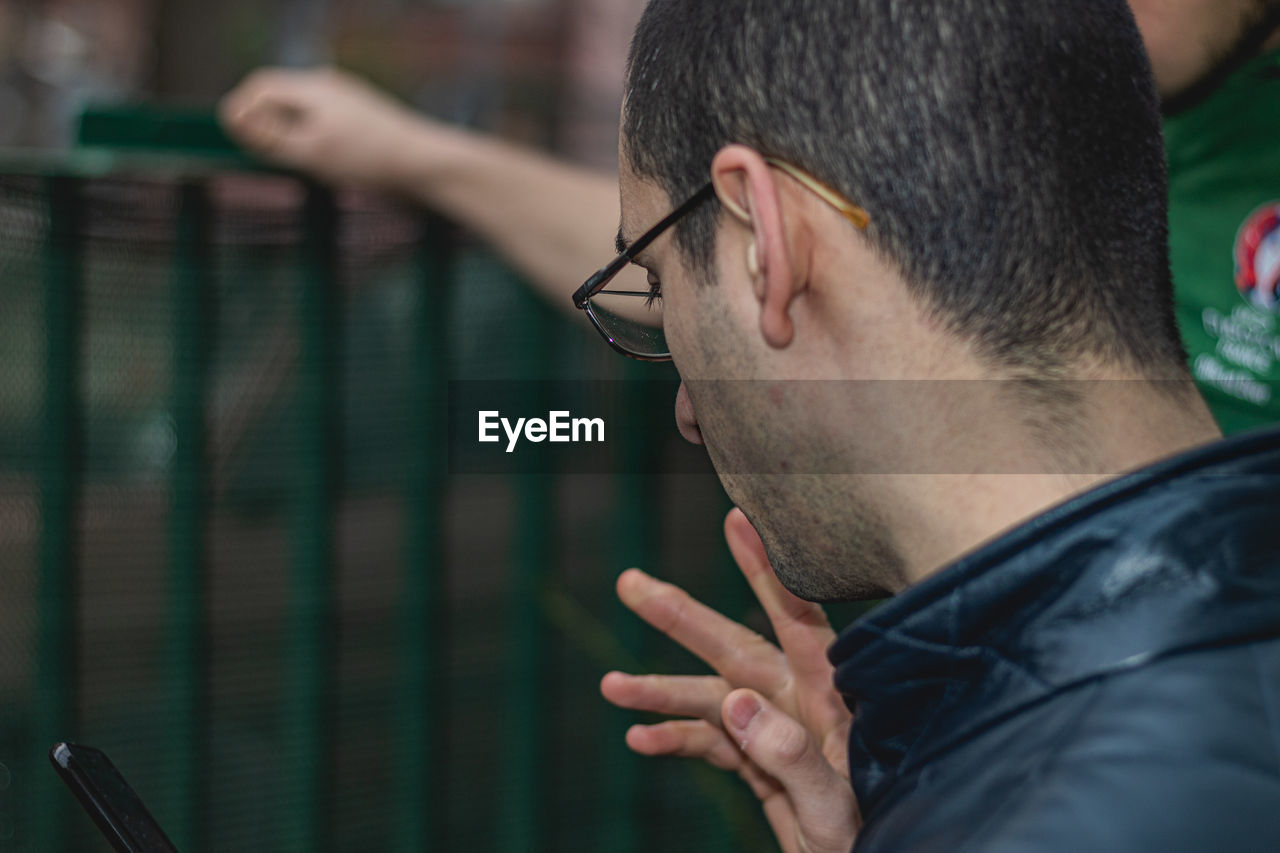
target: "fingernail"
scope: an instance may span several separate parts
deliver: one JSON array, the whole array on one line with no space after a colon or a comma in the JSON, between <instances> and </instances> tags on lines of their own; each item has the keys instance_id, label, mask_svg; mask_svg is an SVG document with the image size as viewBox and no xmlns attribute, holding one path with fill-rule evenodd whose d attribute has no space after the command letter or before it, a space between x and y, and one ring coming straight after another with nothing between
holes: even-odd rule
<instances>
[{"instance_id":1,"label":"fingernail","mask_svg":"<svg viewBox=\"0 0 1280 853\"><path fill-rule=\"evenodd\" d=\"M730 705L728 714L730 726L740 731L745 731L753 720L760 712L762 708L758 700L751 694L747 693L736 698Z\"/></svg>"}]
</instances>

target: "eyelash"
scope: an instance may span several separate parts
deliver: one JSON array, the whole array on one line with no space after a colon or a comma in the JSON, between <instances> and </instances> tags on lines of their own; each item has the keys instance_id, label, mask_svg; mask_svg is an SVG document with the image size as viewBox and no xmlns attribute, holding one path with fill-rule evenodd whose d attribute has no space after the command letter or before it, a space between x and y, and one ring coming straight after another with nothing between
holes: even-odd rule
<instances>
[{"instance_id":1,"label":"eyelash","mask_svg":"<svg viewBox=\"0 0 1280 853\"><path fill-rule=\"evenodd\" d=\"M660 281L650 272L648 278L649 292L645 299L645 307L648 308L652 307L655 301L661 301L662 297Z\"/></svg>"}]
</instances>

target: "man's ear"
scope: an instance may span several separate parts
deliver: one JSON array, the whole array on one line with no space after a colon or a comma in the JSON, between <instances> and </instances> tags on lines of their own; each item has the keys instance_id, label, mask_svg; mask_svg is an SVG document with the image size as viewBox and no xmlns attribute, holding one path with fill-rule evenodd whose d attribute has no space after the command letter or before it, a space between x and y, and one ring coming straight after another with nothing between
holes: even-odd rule
<instances>
[{"instance_id":1,"label":"man's ear","mask_svg":"<svg viewBox=\"0 0 1280 853\"><path fill-rule=\"evenodd\" d=\"M788 310L799 291L784 231L779 190L776 175L758 152L748 147L734 144L724 147L714 157L711 166L711 178L718 198L728 214L751 232L743 264L752 283L753 292L759 305L761 334L770 346L782 349L791 343L795 330Z\"/></svg>"}]
</instances>

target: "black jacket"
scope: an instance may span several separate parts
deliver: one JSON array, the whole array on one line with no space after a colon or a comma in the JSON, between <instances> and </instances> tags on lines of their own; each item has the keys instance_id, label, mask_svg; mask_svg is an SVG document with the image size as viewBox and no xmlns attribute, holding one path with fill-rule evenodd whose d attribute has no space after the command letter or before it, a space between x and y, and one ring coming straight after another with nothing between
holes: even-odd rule
<instances>
[{"instance_id":1,"label":"black jacket","mask_svg":"<svg viewBox=\"0 0 1280 853\"><path fill-rule=\"evenodd\" d=\"M1271 429L1213 444L1104 485L1017 528L875 610L845 631L831 649L838 687L856 716L849 749L853 783L866 824L855 846L856 853L964 853L990 851L1280 853L1280 430Z\"/></svg>"}]
</instances>

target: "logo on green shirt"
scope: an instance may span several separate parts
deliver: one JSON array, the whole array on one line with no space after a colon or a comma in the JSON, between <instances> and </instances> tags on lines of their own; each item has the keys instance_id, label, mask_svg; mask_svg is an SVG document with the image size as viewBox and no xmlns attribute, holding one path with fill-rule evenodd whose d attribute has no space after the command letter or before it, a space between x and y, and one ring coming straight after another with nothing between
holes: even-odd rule
<instances>
[{"instance_id":1,"label":"logo on green shirt","mask_svg":"<svg viewBox=\"0 0 1280 853\"><path fill-rule=\"evenodd\" d=\"M1273 202L1262 206L1249 215L1237 233L1234 252L1236 285L1248 301L1262 309L1275 312L1280 311L1280 203Z\"/></svg>"}]
</instances>

